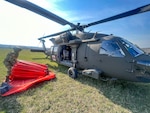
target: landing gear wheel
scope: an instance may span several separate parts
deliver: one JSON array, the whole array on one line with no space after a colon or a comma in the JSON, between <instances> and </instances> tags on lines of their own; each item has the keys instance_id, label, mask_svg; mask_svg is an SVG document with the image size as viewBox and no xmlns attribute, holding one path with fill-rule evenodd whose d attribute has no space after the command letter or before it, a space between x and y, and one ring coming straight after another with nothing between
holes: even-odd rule
<instances>
[{"instance_id":1,"label":"landing gear wheel","mask_svg":"<svg viewBox=\"0 0 150 113\"><path fill-rule=\"evenodd\" d=\"M73 67L72 67L68 69L68 73L69 77L74 78L74 79L77 78L77 70Z\"/></svg>"}]
</instances>

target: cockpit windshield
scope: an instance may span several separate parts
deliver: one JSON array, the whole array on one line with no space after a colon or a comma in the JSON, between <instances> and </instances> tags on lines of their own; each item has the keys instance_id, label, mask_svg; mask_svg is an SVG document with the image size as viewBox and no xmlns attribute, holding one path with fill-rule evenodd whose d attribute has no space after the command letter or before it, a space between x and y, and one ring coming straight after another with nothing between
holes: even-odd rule
<instances>
[{"instance_id":1,"label":"cockpit windshield","mask_svg":"<svg viewBox=\"0 0 150 113\"><path fill-rule=\"evenodd\" d=\"M102 42L101 47L99 53L100 54L102 54L114 57L123 57L126 55L124 53L118 44L118 43L112 40L106 40Z\"/></svg>"},{"instance_id":2,"label":"cockpit windshield","mask_svg":"<svg viewBox=\"0 0 150 113\"><path fill-rule=\"evenodd\" d=\"M134 57L136 57L142 54L144 54L144 52L139 48L135 45L128 41L124 39L121 39L121 42L130 54Z\"/></svg>"}]
</instances>

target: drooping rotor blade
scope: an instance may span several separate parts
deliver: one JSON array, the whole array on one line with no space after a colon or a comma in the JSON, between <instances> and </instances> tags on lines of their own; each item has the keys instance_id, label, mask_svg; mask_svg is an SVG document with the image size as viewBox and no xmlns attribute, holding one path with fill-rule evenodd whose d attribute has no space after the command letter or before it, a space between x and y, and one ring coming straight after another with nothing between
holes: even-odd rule
<instances>
[{"instance_id":1,"label":"drooping rotor blade","mask_svg":"<svg viewBox=\"0 0 150 113\"><path fill-rule=\"evenodd\" d=\"M61 34L67 32L75 30L75 28L74 28L60 32L49 35L42 37L38 38L38 40L40 40L50 37L56 36Z\"/></svg>"},{"instance_id":2,"label":"drooping rotor blade","mask_svg":"<svg viewBox=\"0 0 150 113\"><path fill-rule=\"evenodd\" d=\"M111 17L104 19L94 22L90 23L86 25L82 26L82 28L84 28L99 24L111 21L119 19L130 16L142 13L149 11L150 11L150 4L143 6L130 11L125 12Z\"/></svg>"},{"instance_id":3,"label":"drooping rotor blade","mask_svg":"<svg viewBox=\"0 0 150 113\"><path fill-rule=\"evenodd\" d=\"M27 9L31 11L47 18L62 25L67 25L67 24L71 26L72 27L76 26L74 24L69 22L66 20L62 18L47 10L46 10L43 8L30 2L26 0L4 0L6 1L21 7Z\"/></svg>"}]
</instances>

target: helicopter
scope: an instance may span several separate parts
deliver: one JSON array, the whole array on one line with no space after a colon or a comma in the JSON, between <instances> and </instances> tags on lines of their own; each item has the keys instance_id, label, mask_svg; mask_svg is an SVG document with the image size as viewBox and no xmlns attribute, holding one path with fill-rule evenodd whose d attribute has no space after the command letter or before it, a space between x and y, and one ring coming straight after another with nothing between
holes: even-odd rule
<instances>
[{"instance_id":1,"label":"helicopter","mask_svg":"<svg viewBox=\"0 0 150 113\"><path fill-rule=\"evenodd\" d=\"M141 7L113 16L84 25L82 25L79 23L76 25L43 8L28 1L24 0L5 0L11 3L31 11L47 18L62 25L69 25L71 28L67 30L46 36L38 38L44 43L45 38L50 38L50 39L54 45L50 49L48 54L51 58L51 60L63 65L69 67L68 72L67 72L70 77L75 79L80 74L96 79L100 79L104 81L118 79L130 81L135 82L139 82L150 83L150 55L147 54L141 49L137 46L123 38L117 36L99 33L97 32L93 33L85 32L84 29L88 27L107 22L119 19L138 14L150 11L150 4ZM72 34L71 31L76 31L76 33ZM55 37L51 39L50 37ZM45 50L46 53L46 49Z\"/></svg>"}]
</instances>

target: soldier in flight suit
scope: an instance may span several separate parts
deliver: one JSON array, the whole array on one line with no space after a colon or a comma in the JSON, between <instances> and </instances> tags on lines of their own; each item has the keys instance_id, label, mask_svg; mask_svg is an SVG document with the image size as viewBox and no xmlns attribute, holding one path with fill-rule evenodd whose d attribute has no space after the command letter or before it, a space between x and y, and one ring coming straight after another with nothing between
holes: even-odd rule
<instances>
[{"instance_id":1,"label":"soldier in flight suit","mask_svg":"<svg viewBox=\"0 0 150 113\"><path fill-rule=\"evenodd\" d=\"M9 75L11 74L11 69L13 66L17 61L17 59L19 55L19 53L21 50L21 49L17 47L12 49L15 50L11 52L7 54L7 55L3 62L5 66L7 69L6 83L9 79Z\"/></svg>"}]
</instances>

